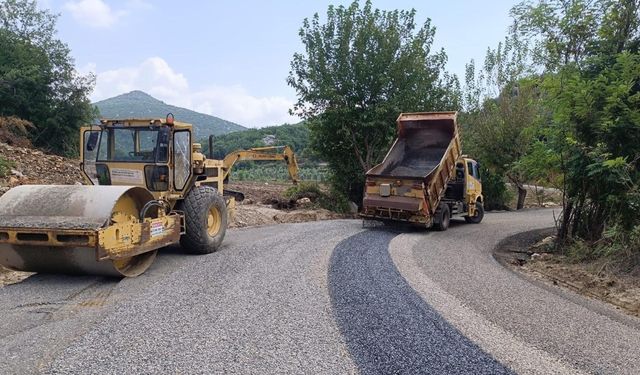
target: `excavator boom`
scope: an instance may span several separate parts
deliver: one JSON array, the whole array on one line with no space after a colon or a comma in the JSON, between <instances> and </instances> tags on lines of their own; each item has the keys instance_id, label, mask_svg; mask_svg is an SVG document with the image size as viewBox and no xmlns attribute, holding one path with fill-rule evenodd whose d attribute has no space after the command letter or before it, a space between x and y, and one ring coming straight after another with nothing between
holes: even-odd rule
<instances>
[{"instance_id":1,"label":"excavator boom","mask_svg":"<svg viewBox=\"0 0 640 375\"><path fill-rule=\"evenodd\" d=\"M295 185L299 181L298 166L294 151L288 146L271 146L269 147L263 147L253 148L246 150L236 150L226 155L223 161L224 180L226 179L231 171L235 163L239 161L276 161L283 160L287 165L289 176Z\"/></svg>"}]
</instances>

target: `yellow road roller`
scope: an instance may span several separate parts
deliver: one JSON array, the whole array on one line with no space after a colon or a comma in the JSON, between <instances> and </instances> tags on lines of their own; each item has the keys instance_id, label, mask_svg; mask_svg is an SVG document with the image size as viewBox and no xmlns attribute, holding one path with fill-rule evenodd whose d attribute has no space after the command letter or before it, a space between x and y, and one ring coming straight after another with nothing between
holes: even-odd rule
<instances>
[{"instance_id":1,"label":"yellow road roller","mask_svg":"<svg viewBox=\"0 0 640 375\"><path fill-rule=\"evenodd\" d=\"M235 151L223 160L208 159L201 151L201 145L193 142L193 125L175 121L170 113L166 119L142 119L102 120L100 124L80 128L81 169L87 185L23 185L11 189L0 198L0 264L12 270L53 273L85 274L134 277L141 274L151 265L159 248L178 243L189 253L204 254L216 251L222 243L230 216L234 214L235 202L244 198L242 193L223 189L232 167L237 160L283 160L287 163L292 179L297 182L297 161L289 147L280 153L278 148Z\"/></svg>"}]
</instances>

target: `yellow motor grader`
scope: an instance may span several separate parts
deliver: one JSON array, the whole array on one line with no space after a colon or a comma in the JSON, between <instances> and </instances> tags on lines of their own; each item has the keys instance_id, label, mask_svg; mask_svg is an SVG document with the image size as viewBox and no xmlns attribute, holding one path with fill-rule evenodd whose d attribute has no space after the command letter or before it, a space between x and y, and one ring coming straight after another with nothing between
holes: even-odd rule
<instances>
[{"instance_id":1,"label":"yellow motor grader","mask_svg":"<svg viewBox=\"0 0 640 375\"><path fill-rule=\"evenodd\" d=\"M298 180L297 160L290 147L270 147L235 151L221 160L206 157L201 151L201 145L193 142L193 125L175 121L170 113L165 120L146 119L102 120L100 124L81 128L81 169L87 185L23 185L11 189L0 198L0 264L10 269L36 272L107 275L132 277L141 274L151 265L159 248L178 243L189 253L204 254L216 251L223 241L229 217L233 217L236 201L245 198L241 193L223 189L234 163L243 160L284 160L294 183ZM211 137L208 146L212 150Z\"/></svg>"}]
</instances>

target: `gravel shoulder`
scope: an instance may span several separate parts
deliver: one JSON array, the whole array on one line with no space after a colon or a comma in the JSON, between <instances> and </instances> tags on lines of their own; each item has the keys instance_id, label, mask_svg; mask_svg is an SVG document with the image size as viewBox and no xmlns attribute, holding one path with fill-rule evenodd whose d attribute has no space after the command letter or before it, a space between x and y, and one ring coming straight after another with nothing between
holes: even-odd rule
<instances>
[{"instance_id":1,"label":"gravel shoulder","mask_svg":"<svg viewBox=\"0 0 640 375\"><path fill-rule=\"evenodd\" d=\"M392 255L402 274L429 304L438 305L433 292L419 285L419 281L426 279L445 293L485 322L484 326L492 329L495 337L481 335L489 342L480 345L516 370L525 373L540 372L535 358L542 358L554 373L576 372L630 374L640 373L640 333L637 322L598 301L589 300L563 289L549 287L520 276L505 268L493 258L492 251L501 240L513 234L553 226L553 210L528 210L523 212L488 214L481 225L453 224L449 231L416 238L420 234L405 234L395 249L411 249L410 253L393 251ZM446 319L455 322L454 307L447 313L447 299L441 299L439 304ZM502 333L508 335L516 346L499 347ZM416 267L409 269L405 265L412 262ZM531 347L544 352L528 351Z\"/></svg>"}]
</instances>

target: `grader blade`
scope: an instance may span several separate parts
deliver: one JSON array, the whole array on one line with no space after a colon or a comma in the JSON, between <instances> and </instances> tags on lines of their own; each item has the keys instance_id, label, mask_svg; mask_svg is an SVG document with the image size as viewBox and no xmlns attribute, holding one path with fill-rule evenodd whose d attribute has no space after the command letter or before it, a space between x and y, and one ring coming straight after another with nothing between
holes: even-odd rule
<instances>
[{"instance_id":1,"label":"grader blade","mask_svg":"<svg viewBox=\"0 0 640 375\"><path fill-rule=\"evenodd\" d=\"M12 189L0 197L0 264L10 269L35 272L102 275L115 276L136 276L145 271L153 261L158 248L179 242L182 218L176 214L167 215L161 210L154 211L148 216L142 217L143 207L154 199L150 192L143 188L127 186L60 186L24 185Z\"/></svg>"}]
</instances>

